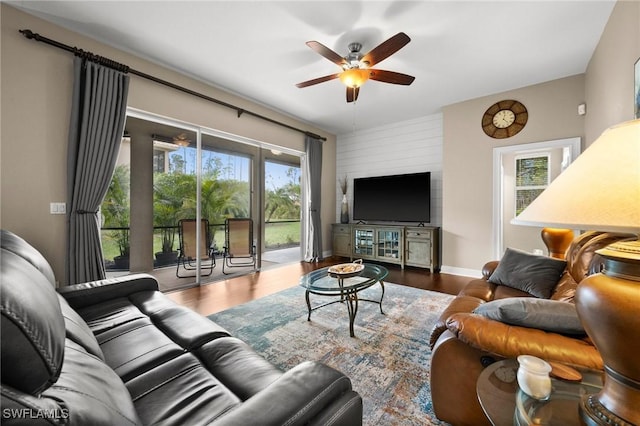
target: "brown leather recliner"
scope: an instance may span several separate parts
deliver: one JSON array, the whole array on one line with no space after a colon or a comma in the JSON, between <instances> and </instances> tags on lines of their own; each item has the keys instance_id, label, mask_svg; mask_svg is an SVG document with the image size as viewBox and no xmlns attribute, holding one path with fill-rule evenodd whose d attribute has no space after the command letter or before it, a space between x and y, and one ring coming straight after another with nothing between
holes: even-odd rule
<instances>
[{"instance_id":1,"label":"brown leather recliner","mask_svg":"<svg viewBox=\"0 0 640 426\"><path fill-rule=\"evenodd\" d=\"M432 351L430 382L434 410L437 418L455 425L490 425L477 399L476 382L483 369L493 362L507 358L514 358L521 354L527 354L569 365L594 369L603 369L602 358L588 337L577 338L536 329L509 325L472 313L475 308L489 301L511 297L534 297L529 294L510 287L493 284L487 281L497 266L499 261L491 261L483 266L483 278L470 281L441 315L432 332L430 340ZM550 299L572 302L579 282L587 276L601 271L601 258L595 251L617 241L630 238L627 234L588 232L577 237L566 251L567 266Z\"/></svg>"}]
</instances>

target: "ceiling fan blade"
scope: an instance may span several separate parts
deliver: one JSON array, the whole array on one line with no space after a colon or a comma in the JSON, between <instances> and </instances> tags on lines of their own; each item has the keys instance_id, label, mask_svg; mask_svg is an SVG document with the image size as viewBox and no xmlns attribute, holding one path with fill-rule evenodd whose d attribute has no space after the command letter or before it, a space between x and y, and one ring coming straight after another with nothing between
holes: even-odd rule
<instances>
[{"instance_id":1,"label":"ceiling fan blade","mask_svg":"<svg viewBox=\"0 0 640 426\"><path fill-rule=\"evenodd\" d=\"M346 95L347 103L353 102L357 100L360 88L358 87L353 88L351 87L347 87L346 91Z\"/></svg>"},{"instance_id":2,"label":"ceiling fan blade","mask_svg":"<svg viewBox=\"0 0 640 426\"><path fill-rule=\"evenodd\" d=\"M373 49L362 58L362 61L368 62L370 68L371 67L380 62L399 50L412 40L404 33L400 32L379 45Z\"/></svg>"},{"instance_id":3,"label":"ceiling fan blade","mask_svg":"<svg viewBox=\"0 0 640 426\"><path fill-rule=\"evenodd\" d=\"M410 85L414 81L415 77L408 75L391 71L369 69L369 79L375 80L387 83L403 85Z\"/></svg>"},{"instance_id":4,"label":"ceiling fan blade","mask_svg":"<svg viewBox=\"0 0 640 426\"><path fill-rule=\"evenodd\" d=\"M309 41L305 43L313 50L327 59L333 62L339 66L341 66L346 63L345 59L335 52L322 44L316 41Z\"/></svg>"},{"instance_id":5,"label":"ceiling fan blade","mask_svg":"<svg viewBox=\"0 0 640 426\"><path fill-rule=\"evenodd\" d=\"M336 74L329 75L321 77L306 81L296 84L296 87L301 88L307 87L313 85L331 80L339 77L340 73L336 73Z\"/></svg>"}]
</instances>

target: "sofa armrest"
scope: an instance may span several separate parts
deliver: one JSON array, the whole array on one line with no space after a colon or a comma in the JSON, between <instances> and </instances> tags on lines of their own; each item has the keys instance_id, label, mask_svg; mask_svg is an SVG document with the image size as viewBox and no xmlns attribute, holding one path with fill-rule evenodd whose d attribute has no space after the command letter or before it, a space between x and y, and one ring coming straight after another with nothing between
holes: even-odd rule
<instances>
[{"instance_id":1,"label":"sofa armrest","mask_svg":"<svg viewBox=\"0 0 640 426\"><path fill-rule=\"evenodd\" d=\"M111 299L126 297L131 294L142 291L158 291L159 287L156 278L148 274L136 274L115 278L89 282L59 288L58 291L68 302L72 308L77 309L95 304Z\"/></svg>"},{"instance_id":2,"label":"sofa armrest","mask_svg":"<svg viewBox=\"0 0 640 426\"><path fill-rule=\"evenodd\" d=\"M482 269L482 271L483 279L488 280L491 275L495 270L497 267L499 263L499 261L495 260L494 261L490 261L485 264Z\"/></svg>"},{"instance_id":3,"label":"sofa armrest","mask_svg":"<svg viewBox=\"0 0 640 426\"><path fill-rule=\"evenodd\" d=\"M475 314L469 313L458 313L449 317L447 321L447 327L458 339L475 348L507 358L514 358L522 354L532 355L550 361L599 370L603 370L603 361L597 349L586 339L575 338L537 329L510 325Z\"/></svg>"},{"instance_id":4,"label":"sofa armrest","mask_svg":"<svg viewBox=\"0 0 640 426\"><path fill-rule=\"evenodd\" d=\"M436 342L441 334L447 330L447 321L450 316L457 313L467 313L472 311L485 301L476 297L466 295L459 295L454 298L441 314L432 329L430 337L430 346L433 351Z\"/></svg>"},{"instance_id":5,"label":"sofa armrest","mask_svg":"<svg viewBox=\"0 0 640 426\"><path fill-rule=\"evenodd\" d=\"M313 423L321 416L330 425L362 425L362 399L351 387L350 379L338 371L321 363L307 361L286 372L266 388L222 416L212 424L217 425L243 425L259 423L263 425L301 425Z\"/></svg>"}]
</instances>

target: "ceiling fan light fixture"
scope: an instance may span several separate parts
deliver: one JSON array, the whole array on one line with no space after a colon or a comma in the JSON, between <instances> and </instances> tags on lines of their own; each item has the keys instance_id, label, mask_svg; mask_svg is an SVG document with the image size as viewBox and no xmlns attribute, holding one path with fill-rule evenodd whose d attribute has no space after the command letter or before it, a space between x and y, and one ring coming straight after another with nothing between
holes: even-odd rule
<instances>
[{"instance_id":1,"label":"ceiling fan light fixture","mask_svg":"<svg viewBox=\"0 0 640 426\"><path fill-rule=\"evenodd\" d=\"M364 84L369 78L369 71L365 69L352 68L354 69L348 69L341 73L339 77L343 84L351 88L358 88Z\"/></svg>"}]
</instances>

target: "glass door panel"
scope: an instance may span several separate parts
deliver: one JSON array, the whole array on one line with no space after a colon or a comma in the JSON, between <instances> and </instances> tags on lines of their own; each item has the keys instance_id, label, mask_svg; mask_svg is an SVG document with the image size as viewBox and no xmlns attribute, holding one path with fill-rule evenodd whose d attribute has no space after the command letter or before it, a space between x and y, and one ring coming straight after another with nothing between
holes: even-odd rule
<instances>
[{"instance_id":1,"label":"glass door panel","mask_svg":"<svg viewBox=\"0 0 640 426\"><path fill-rule=\"evenodd\" d=\"M178 257L180 245L178 231L178 224L181 219L188 219L195 218L195 209L197 180L196 157L196 147L197 133L179 128L170 128L166 125L163 131L163 135L153 134L153 243L154 269L163 268L175 268Z\"/></svg>"},{"instance_id":2,"label":"glass door panel","mask_svg":"<svg viewBox=\"0 0 640 426\"><path fill-rule=\"evenodd\" d=\"M301 180L300 157L276 151L263 149L264 159L264 231L262 259L269 262L278 263L288 263L301 260L300 248L301 234Z\"/></svg>"},{"instance_id":3,"label":"glass door panel","mask_svg":"<svg viewBox=\"0 0 640 426\"><path fill-rule=\"evenodd\" d=\"M354 246L354 254L362 256L373 256L374 234L373 230L369 229L355 229L354 232L355 245Z\"/></svg>"},{"instance_id":4,"label":"glass door panel","mask_svg":"<svg viewBox=\"0 0 640 426\"><path fill-rule=\"evenodd\" d=\"M221 256L225 243L225 231L224 227L226 218L251 218L253 161L250 149L245 149L241 146L236 146L234 150L227 149L229 142L211 135L204 134L202 145L202 175L201 198L201 217L209 221L212 241L212 247L217 256Z\"/></svg>"},{"instance_id":5,"label":"glass door panel","mask_svg":"<svg viewBox=\"0 0 640 426\"><path fill-rule=\"evenodd\" d=\"M117 273L122 272L126 273L129 269L130 242L129 244L130 228L130 137L123 137L118 157L110 185L100 208L101 218L101 241L105 268L108 273Z\"/></svg>"},{"instance_id":6,"label":"glass door panel","mask_svg":"<svg viewBox=\"0 0 640 426\"><path fill-rule=\"evenodd\" d=\"M392 230L377 230L377 250L376 257L382 257L398 259L400 256L400 241L401 235L400 231Z\"/></svg>"}]
</instances>

